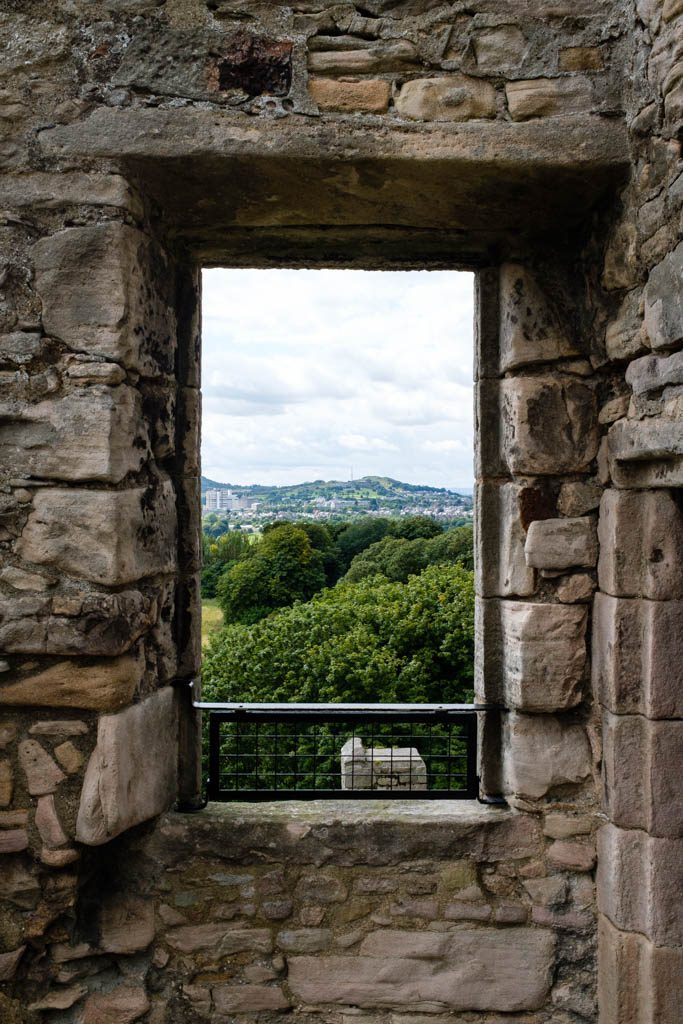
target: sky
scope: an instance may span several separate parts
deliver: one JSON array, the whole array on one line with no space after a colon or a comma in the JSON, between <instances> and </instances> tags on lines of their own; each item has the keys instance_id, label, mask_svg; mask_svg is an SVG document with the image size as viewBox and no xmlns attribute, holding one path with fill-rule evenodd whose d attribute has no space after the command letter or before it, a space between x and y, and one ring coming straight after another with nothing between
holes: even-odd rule
<instances>
[{"instance_id":1,"label":"sky","mask_svg":"<svg viewBox=\"0 0 683 1024\"><path fill-rule=\"evenodd\" d=\"M343 480L369 475L389 476L404 482L454 488L473 486L472 370L473 276L452 271L374 272L347 270L205 270L203 274L202 417L202 473L222 483L285 485L318 479Z\"/></svg>"}]
</instances>

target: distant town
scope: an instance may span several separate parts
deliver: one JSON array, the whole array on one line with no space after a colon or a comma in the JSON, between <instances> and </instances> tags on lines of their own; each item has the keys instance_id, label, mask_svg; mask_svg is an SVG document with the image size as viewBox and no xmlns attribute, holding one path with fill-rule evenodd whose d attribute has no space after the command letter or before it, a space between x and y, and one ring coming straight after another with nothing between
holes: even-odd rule
<instances>
[{"instance_id":1,"label":"distant town","mask_svg":"<svg viewBox=\"0 0 683 1024\"><path fill-rule=\"evenodd\" d=\"M202 477L202 516L227 520L230 527L256 533L264 524L284 519L347 520L364 516L401 516L428 515L448 525L461 525L472 520L473 499L471 493L461 493L455 490L407 484L387 477L368 476L352 481L317 481L281 487L259 485L241 486L221 483Z\"/></svg>"}]
</instances>

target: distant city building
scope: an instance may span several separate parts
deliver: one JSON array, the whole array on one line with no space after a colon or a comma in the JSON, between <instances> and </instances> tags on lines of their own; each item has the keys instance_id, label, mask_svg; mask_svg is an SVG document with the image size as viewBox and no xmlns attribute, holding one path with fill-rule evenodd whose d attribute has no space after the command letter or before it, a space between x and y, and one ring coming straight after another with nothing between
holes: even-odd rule
<instances>
[{"instance_id":1,"label":"distant city building","mask_svg":"<svg viewBox=\"0 0 683 1024\"><path fill-rule=\"evenodd\" d=\"M210 489L205 492L205 508L209 511L233 511L240 507L239 499L235 496L231 490Z\"/></svg>"}]
</instances>

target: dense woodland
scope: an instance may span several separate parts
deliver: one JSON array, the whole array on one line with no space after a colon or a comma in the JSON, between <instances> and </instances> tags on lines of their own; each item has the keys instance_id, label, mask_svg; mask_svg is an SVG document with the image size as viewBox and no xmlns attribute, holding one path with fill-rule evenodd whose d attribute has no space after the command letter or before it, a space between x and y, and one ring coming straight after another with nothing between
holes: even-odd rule
<instances>
[{"instance_id":1,"label":"dense woodland","mask_svg":"<svg viewBox=\"0 0 683 1024\"><path fill-rule=\"evenodd\" d=\"M449 702L468 701L472 695L474 610L472 529L469 525L446 530L427 515L392 519L371 517L329 525L306 522L279 522L265 529L261 537L250 538L236 530L204 539L203 597L217 599L226 624L211 639L205 652L203 676L205 697L210 700L281 701Z\"/></svg>"}]
</instances>

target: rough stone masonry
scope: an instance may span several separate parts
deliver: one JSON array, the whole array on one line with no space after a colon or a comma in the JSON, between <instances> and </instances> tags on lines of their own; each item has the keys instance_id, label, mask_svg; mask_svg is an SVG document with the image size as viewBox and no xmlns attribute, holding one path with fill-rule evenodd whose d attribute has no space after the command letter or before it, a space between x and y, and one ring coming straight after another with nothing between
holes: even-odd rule
<instances>
[{"instance_id":1,"label":"rough stone masonry","mask_svg":"<svg viewBox=\"0 0 683 1024\"><path fill-rule=\"evenodd\" d=\"M0 1018L14 1024L197 1024L202 1021L394 1024L673 1024L679 1020L683 971L682 896L683 610L683 5L680 0L384 0L263 3L252 0L7 0L0 12L0 871ZM482 717L481 790L507 798L505 810L336 809L285 806L179 815L170 808L199 797L198 733L186 686L199 670L199 269L202 265L466 268L477 270L477 693L493 710Z\"/></svg>"}]
</instances>

